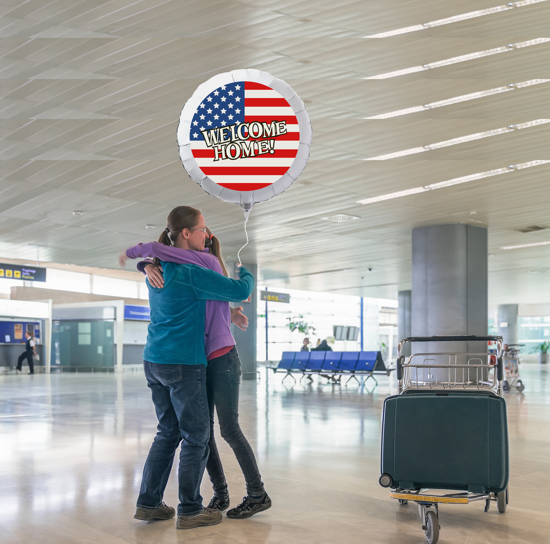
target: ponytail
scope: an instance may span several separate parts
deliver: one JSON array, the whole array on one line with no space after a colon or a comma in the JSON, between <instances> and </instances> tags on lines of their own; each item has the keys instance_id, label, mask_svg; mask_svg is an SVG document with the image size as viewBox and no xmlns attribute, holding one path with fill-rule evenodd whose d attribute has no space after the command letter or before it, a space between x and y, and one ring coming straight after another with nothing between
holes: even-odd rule
<instances>
[{"instance_id":1,"label":"ponytail","mask_svg":"<svg viewBox=\"0 0 550 544\"><path fill-rule=\"evenodd\" d=\"M209 248L211 254L218 258L224 276L229 277L228 271L222 256L221 248L221 244L218 238L212 234L207 226L207 231L210 237L204 245Z\"/></svg>"}]
</instances>

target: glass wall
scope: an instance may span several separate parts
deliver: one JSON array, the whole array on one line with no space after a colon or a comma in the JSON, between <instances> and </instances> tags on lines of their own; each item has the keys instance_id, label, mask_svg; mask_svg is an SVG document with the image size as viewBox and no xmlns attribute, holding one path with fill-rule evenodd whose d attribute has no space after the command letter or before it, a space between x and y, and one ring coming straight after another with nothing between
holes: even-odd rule
<instances>
[{"instance_id":1,"label":"glass wall","mask_svg":"<svg viewBox=\"0 0 550 544\"><path fill-rule=\"evenodd\" d=\"M290 303L268 302L261 300L261 291L265 291L265 286L258 286L258 297L257 360L279 361L283 351L299 351L306 336L311 340L310 348L315 346L319 341L326 339L334 351L359 351L361 347L361 334L357 335L357 340L336 341L333 337L333 326L356 327L363 330L363 350L368 351L382 350L386 360L394 355L397 344L397 301L383 299L363 298L363 314L361 310L361 297L281 288L273 289L276 293L289 293ZM291 321L303 321L316 329L306 334L297 331L291 332L287 324ZM266 308L267 310L267 329L266 326Z\"/></svg>"},{"instance_id":2,"label":"glass wall","mask_svg":"<svg viewBox=\"0 0 550 544\"><path fill-rule=\"evenodd\" d=\"M58 368L69 369L114 369L114 320L99 320L93 321L87 320L85 321L54 321L52 333L52 369Z\"/></svg>"},{"instance_id":3,"label":"glass wall","mask_svg":"<svg viewBox=\"0 0 550 544\"><path fill-rule=\"evenodd\" d=\"M538 345L550 340L550 316L540 316L536 317L518 317L518 339L520 344L525 344L525 347L521 351L526 354L533 353Z\"/></svg>"}]
</instances>

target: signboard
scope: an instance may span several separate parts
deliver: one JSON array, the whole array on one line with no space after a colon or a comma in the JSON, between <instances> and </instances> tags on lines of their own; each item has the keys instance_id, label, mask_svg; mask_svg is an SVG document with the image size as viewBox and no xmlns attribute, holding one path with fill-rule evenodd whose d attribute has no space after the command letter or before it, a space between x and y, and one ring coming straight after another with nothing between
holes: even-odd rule
<instances>
[{"instance_id":1,"label":"signboard","mask_svg":"<svg viewBox=\"0 0 550 544\"><path fill-rule=\"evenodd\" d=\"M261 295L261 300L264 301L275 302L286 303L290 303L290 294L286 293L278 293L266 291L260 291Z\"/></svg>"},{"instance_id":2,"label":"signboard","mask_svg":"<svg viewBox=\"0 0 550 544\"><path fill-rule=\"evenodd\" d=\"M129 320L150 321L150 306L132 305L125 305L124 310L124 319Z\"/></svg>"},{"instance_id":3,"label":"signboard","mask_svg":"<svg viewBox=\"0 0 550 544\"><path fill-rule=\"evenodd\" d=\"M16 279L26 281L31 281L46 282L46 268L27 266L23 266L1 263L0 264L0 278L9 279Z\"/></svg>"}]
</instances>

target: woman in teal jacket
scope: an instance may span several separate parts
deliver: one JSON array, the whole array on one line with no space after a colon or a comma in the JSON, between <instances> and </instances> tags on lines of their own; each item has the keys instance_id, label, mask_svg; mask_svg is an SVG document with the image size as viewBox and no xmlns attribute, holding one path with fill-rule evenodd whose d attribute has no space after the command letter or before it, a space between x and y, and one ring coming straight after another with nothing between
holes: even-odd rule
<instances>
[{"instance_id":1,"label":"woman in teal jacket","mask_svg":"<svg viewBox=\"0 0 550 544\"><path fill-rule=\"evenodd\" d=\"M206 358L204 346L205 314L206 300L238 302L249 298L254 286L254 278L244 267L240 268L240 280L234 280L193 264L179 264L161 262L164 273L164 287L159 289L148 284L151 319L144 354L144 370L159 422L156 435L145 464L135 518L142 520L174 518L175 510L165 505L162 500L176 449L181 441L179 468L179 499L177 527L184 529L219 523L222 518L221 511L203 507L200 486L208 457L209 415L206 388ZM199 210L184 206L173 209L167 220L167 231L174 246L197 251L203 251L206 238L205 221Z\"/></svg>"}]
</instances>

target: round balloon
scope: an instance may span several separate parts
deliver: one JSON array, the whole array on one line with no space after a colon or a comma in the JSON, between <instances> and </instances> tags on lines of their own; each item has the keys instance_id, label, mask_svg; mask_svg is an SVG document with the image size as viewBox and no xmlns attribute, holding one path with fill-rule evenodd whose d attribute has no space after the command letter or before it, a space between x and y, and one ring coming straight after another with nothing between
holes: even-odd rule
<instances>
[{"instance_id":1,"label":"round balloon","mask_svg":"<svg viewBox=\"0 0 550 544\"><path fill-rule=\"evenodd\" d=\"M182 109L177 134L180 156L187 173L208 193L227 202L239 203L247 211L257 202L265 201L287 189L305 168L309 156L312 133L310 120L302 101L289 85L265 72L248 69L234 71L217 75L200 85Z\"/></svg>"}]
</instances>

